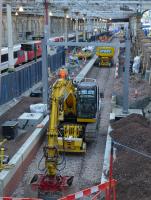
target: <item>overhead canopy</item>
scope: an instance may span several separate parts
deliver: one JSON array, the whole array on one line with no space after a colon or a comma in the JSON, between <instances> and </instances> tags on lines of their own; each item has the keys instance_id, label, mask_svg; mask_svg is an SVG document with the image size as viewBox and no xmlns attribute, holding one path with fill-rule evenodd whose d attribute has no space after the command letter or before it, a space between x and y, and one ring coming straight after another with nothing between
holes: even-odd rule
<instances>
[{"instance_id":1,"label":"overhead canopy","mask_svg":"<svg viewBox=\"0 0 151 200\"><path fill-rule=\"evenodd\" d=\"M41 16L44 12L43 5L44 1L49 3L49 10L52 12L53 16L64 16L64 10L68 10L68 16L72 18L79 17L77 18L82 18L87 16L90 17L94 18L115 19L123 19L128 18L134 14L138 12L143 12L147 10L151 9L151 0L3 0L3 3L11 3L12 6L14 10L21 5L24 6L24 12L30 14L41 14Z\"/></svg>"}]
</instances>

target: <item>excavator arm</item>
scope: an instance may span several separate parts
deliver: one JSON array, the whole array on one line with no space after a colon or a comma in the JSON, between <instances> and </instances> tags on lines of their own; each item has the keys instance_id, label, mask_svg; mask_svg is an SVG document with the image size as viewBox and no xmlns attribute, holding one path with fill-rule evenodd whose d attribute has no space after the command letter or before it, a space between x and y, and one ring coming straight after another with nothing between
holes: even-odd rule
<instances>
[{"instance_id":1,"label":"excavator arm","mask_svg":"<svg viewBox=\"0 0 151 200\"><path fill-rule=\"evenodd\" d=\"M46 173L47 174L36 174L31 181L31 184L40 191L47 192L52 192L59 191L71 185L73 180L73 176L69 177L70 176L61 176L57 174L57 168L59 160L58 139L58 135L59 129L58 131L59 122L64 120L64 117L66 113L71 112L74 114L76 113L76 104L75 89L71 82L67 80L63 79L58 79L54 84L52 89L51 100L51 105L50 120L48 129L47 134L47 144L44 148L45 165Z\"/></svg>"},{"instance_id":2,"label":"excavator arm","mask_svg":"<svg viewBox=\"0 0 151 200\"><path fill-rule=\"evenodd\" d=\"M46 158L45 163L48 175L53 176L55 176L57 174L57 170L58 154L59 154L58 147L58 135L59 129L58 131L59 122L64 120L64 117L67 112L72 112L72 114L75 114L76 112L76 99L74 95L74 91L75 89L71 82L67 80L63 79L58 79L53 86L51 100L51 107L50 122L47 135L48 137L48 144L46 148L46 153L47 151L45 158Z\"/></svg>"},{"instance_id":3,"label":"excavator arm","mask_svg":"<svg viewBox=\"0 0 151 200\"><path fill-rule=\"evenodd\" d=\"M58 175L58 168L60 164L64 161L64 159L60 162L60 158L59 151L66 152L86 152L86 146L85 139L89 132L92 134L89 137L94 135L96 128L96 115L97 109L98 89L96 83L93 81L89 82L85 81L79 84L75 87L71 81L62 78L57 80L54 84L52 88L51 97L51 101L50 120L48 129L47 134L47 144L44 148L45 168L45 174L40 174L35 176L31 182L31 184L37 186L39 191L43 191L48 193L63 190L67 187L71 185L73 180L73 176L62 176ZM90 130L87 129L88 124ZM90 122L92 125L90 128Z\"/></svg>"}]
</instances>

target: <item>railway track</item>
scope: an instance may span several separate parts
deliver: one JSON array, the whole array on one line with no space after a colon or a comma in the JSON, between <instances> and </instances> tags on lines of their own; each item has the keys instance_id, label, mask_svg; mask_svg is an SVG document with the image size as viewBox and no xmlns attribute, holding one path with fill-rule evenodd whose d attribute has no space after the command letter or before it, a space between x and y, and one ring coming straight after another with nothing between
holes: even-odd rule
<instances>
[{"instance_id":1,"label":"railway track","mask_svg":"<svg viewBox=\"0 0 151 200\"><path fill-rule=\"evenodd\" d=\"M109 114L111 110L111 97L114 78L114 68L101 68L93 67L89 73L87 77L97 79L100 89L100 91L104 91L104 99L102 103L101 114L98 134L96 142L87 145L87 150L86 154L66 154L66 165L60 172L61 175L69 175L74 176L74 180L72 185L68 191L64 191L61 195L65 195L71 193L77 192L81 189L100 183L103 164L104 153L106 140L107 130L109 122ZM42 157L43 151L42 153L42 148L40 146L39 151L26 172L23 178L18 187L12 196L22 197L20 196L29 197L34 197L38 194L33 192L29 188L29 184L30 180L35 173L41 173L37 168L39 162ZM43 168L44 166L44 161L41 161L40 167Z\"/></svg>"},{"instance_id":2,"label":"railway track","mask_svg":"<svg viewBox=\"0 0 151 200\"><path fill-rule=\"evenodd\" d=\"M87 145L87 150L86 154L66 154L66 165L61 169L60 174L63 175L74 176L74 180L72 185L67 191L63 191L62 194L57 194L62 196L67 194L76 192L87 187L92 186L96 184L101 182L101 176L102 172L104 155L106 140L107 133L109 122L109 115L111 111L111 99L113 87L114 77L115 68L101 68L93 67L91 71L88 73L87 78L92 78L97 79L98 84L101 92L104 92L104 98L101 104L102 104L101 111L98 135L96 142ZM18 187L12 196L21 197L37 197L37 193L32 191L29 185L31 179L35 173L42 173L38 169L38 164L43 155L42 147L44 143L39 149L35 158L30 165ZM40 165L42 169L44 166L44 161L42 160ZM115 64L117 59L117 50L116 52L115 59Z\"/></svg>"},{"instance_id":3,"label":"railway track","mask_svg":"<svg viewBox=\"0 0 151 200\"><path fill-rule=\"evenodd\" d=\"M93 78L97 79L98 85L99 83L100 90L105 92L104 93L105 97L103 102L102 103L101 114L99 125L99 129L96 142L87 145L87 150L86 154L82 155L68 155L67 157L66 168L64 174L68 174L71 170L73 174L69 174L75 176L73 184L74 185L70 188L71 192L79 191L81 189L100 183L103 164L104 152L105 147L107 130L109 121L109 113L111 108L110 105L110 100L112 87L111 81L108 80L110 76L114 77L114 69L112 69L102 68L102 69L94 67L90 73L89 72L88 78Z\"/></svg>"}]
</instances>

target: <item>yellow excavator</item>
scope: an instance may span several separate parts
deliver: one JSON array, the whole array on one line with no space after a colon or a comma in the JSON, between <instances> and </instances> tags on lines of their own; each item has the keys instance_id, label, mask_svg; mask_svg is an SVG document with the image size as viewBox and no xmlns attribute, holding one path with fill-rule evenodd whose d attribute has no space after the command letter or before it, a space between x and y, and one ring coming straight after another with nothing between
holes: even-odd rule
<instances>
[{"instance_id":1,"label":"yellow excavator","mask_svg":"<svg viewBox=\"0 0 151 200\"><path fill-rule=\"evenodd\" d=\"M46 171L45 174L40 174L34 176L31 182L33 186L37 187L40 191L44 191L46 192L51 191L56 191L61 190L71 185L74 177L65 176L61 176L57 174L58 165L64 161L60 161L60 156L59 152L76 152L86 152L86 142L95 141L98 122L99 108L99 89L95 80L91 79L87 79L77 84L73 84L71 80L67 80L66 75L68 74L64 71L62 71L60 78L55 82L52 88L51 96L51 100L50 121L48 131L47 133L48 141L47 145L44 147L45 167Z\"/></svg>"}]
</instances>

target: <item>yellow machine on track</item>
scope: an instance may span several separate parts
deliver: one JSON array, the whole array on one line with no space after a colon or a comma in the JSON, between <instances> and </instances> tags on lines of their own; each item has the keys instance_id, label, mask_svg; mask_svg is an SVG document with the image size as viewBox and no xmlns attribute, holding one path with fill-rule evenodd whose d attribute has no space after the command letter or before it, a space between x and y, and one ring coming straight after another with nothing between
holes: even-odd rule
<instances>
[{"instance_id":1,"label":"yellow machine on track","mask_svg":"<svg viewBox=\"0 0 151 200\"><path fill-rule=\"evenodd\" d=\"M51 112L50 127L48 128L56 132L57 132L58 138L58 151L69 152L86 152L86 141L93 141L96 137L97 119L98 111L98 107L99 89L97 85L95 80L91 79L87 79L80 83L75 86L70 80L62 79L58 79L53 86L52 90L51 103L52 107ZM56 130L53 128L56 127Z\"/></svg>"},{"instance_id":2,"label":"yellow machine on track","mask_svg":"<svg viewBox=\"0 0 151 200\"><path fill-rule=\"evenodd\" d=\"M60 191L67 187L71 185L73 180L73 176L61 176L57 173L59 165L63 163L64 159L60 160L60 156L59 152L86 152L86 142L94 141L96 138L98 121L99 117L99 89L95 80L91 79L85 79L84 81L77 84L73 84L72 81L66 79L67 72L63 70L60 73L60 79L56 80L52 87L51 97L51 101L50 120L48 129L47 134L47 144L44 148L45 168L45 174L37 174L31 179L31 184L38 189L39 197L42 197L50 192Z\"/></svg>"},{"instance_id":3,"label":"yellow machine on track","mask_svg":"<svg viewBox=\"0 0 151 200\"><path fill-rule=\"evenodd\" d=\"M97 47L96 50L96 54L99 58L99 66L106 67L112 67L113 65L113 59L115 51L116 50L112 47L105 47L101 46L103 47Z\"/></svg>"},{"instance_id":4,"label":"yellow machine on track","mask_svg":"<svg viewBox=\"0 0 151 200\"><path fill-rule=\"evenodd\" d=\"M75 56L76 56L80 59L86 58L84 59L90 59L92 56L92 52L88 51L80 51L80 52L75 54Z\"/></svg>"}]
</instances>

